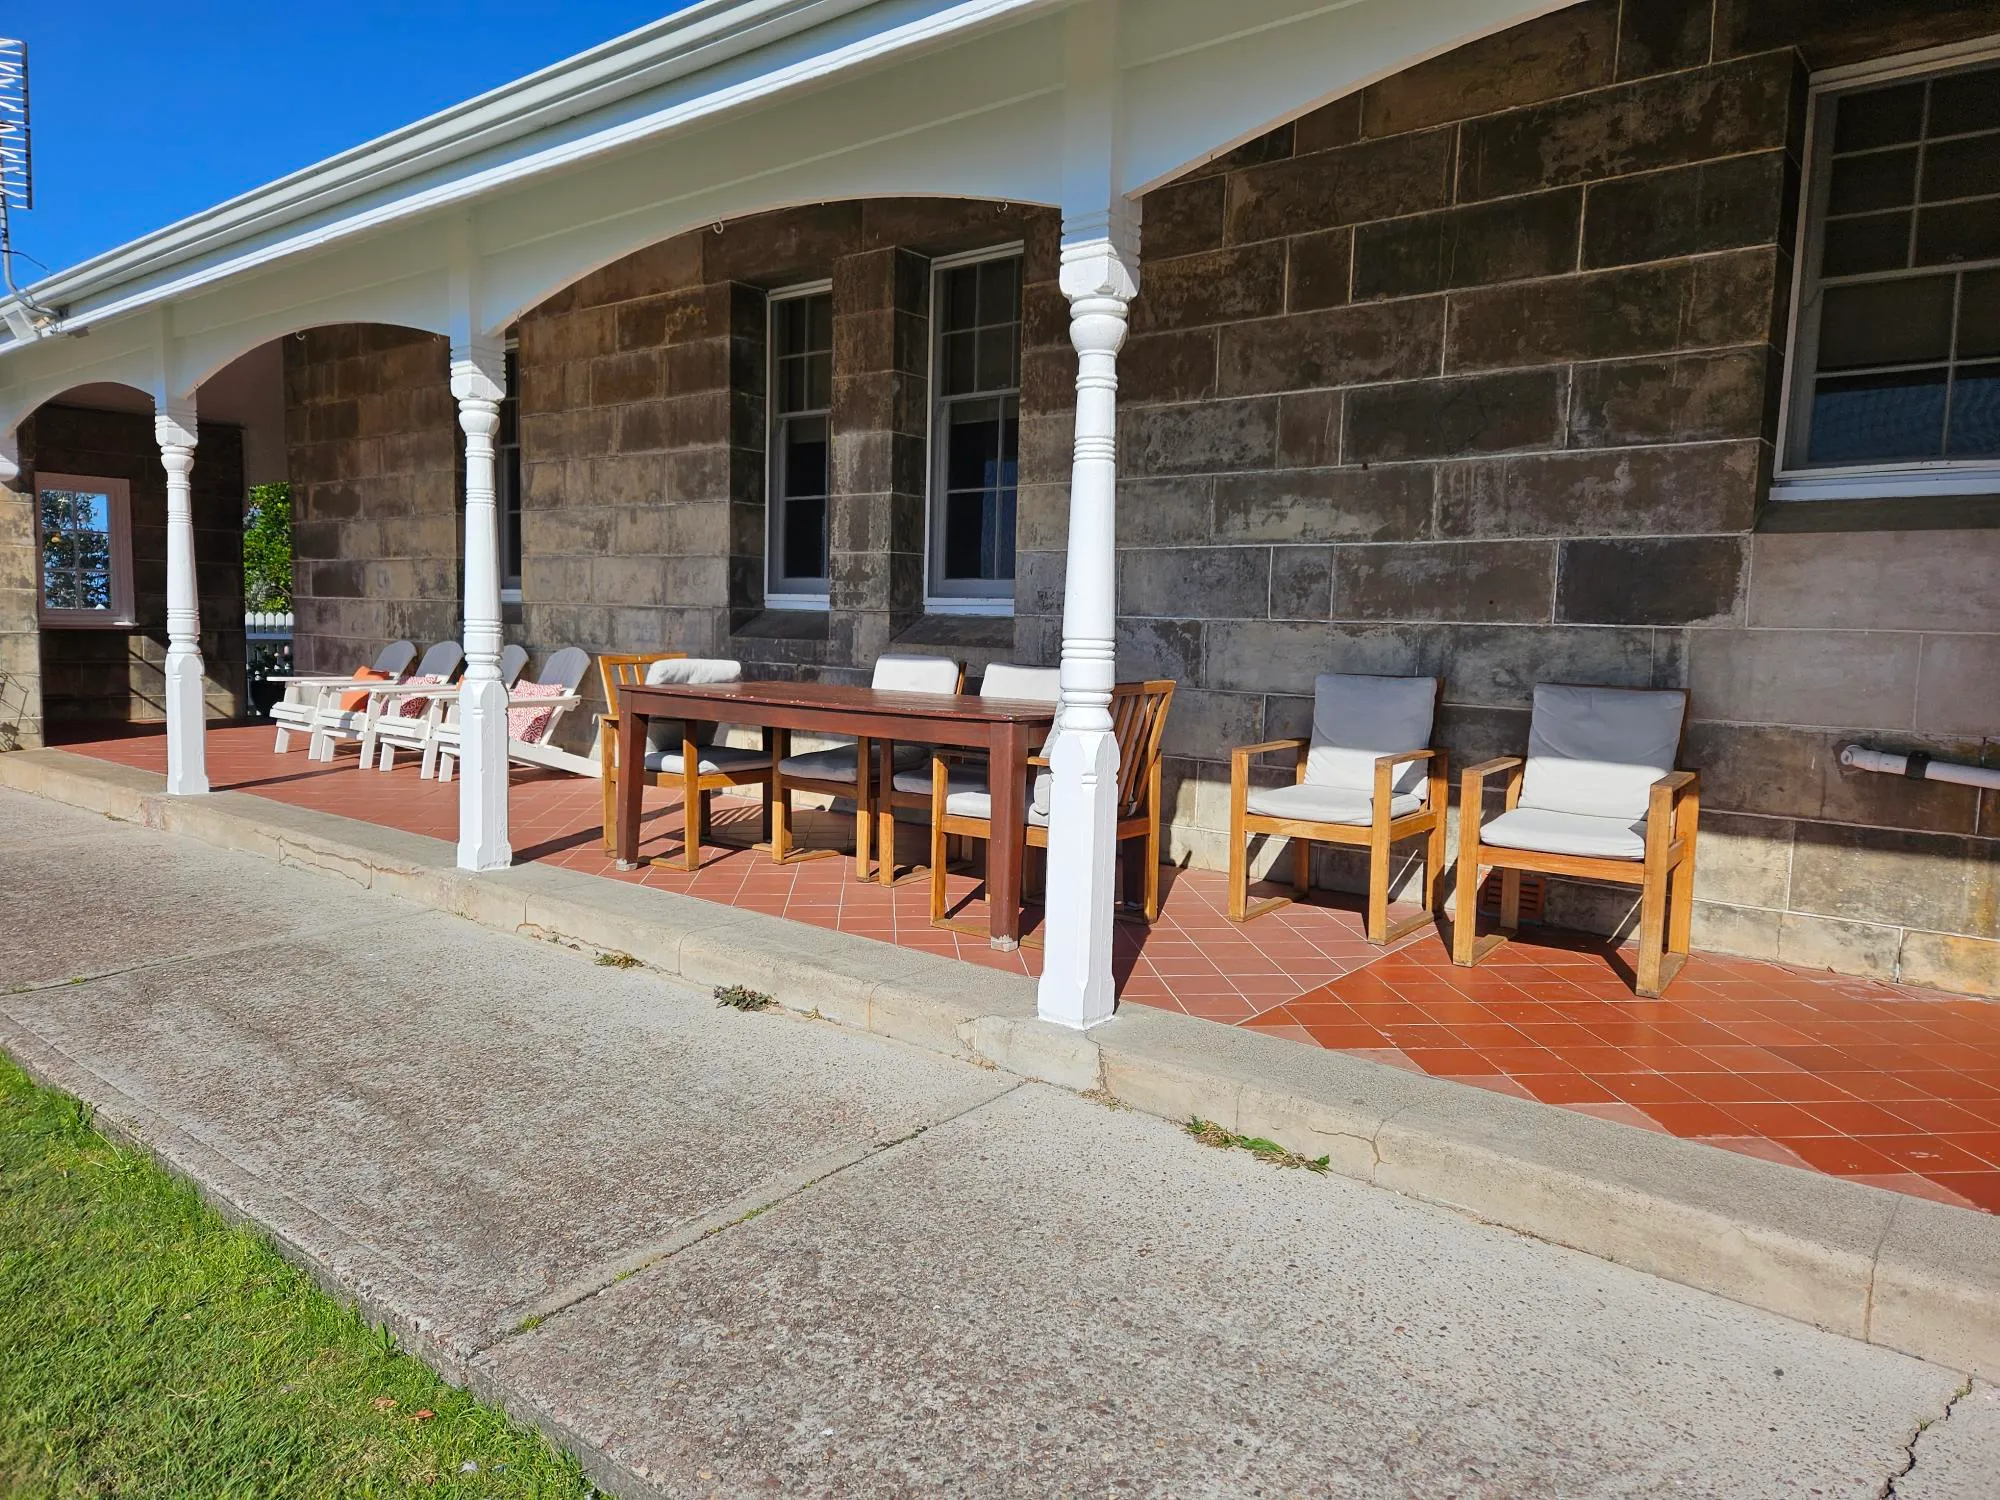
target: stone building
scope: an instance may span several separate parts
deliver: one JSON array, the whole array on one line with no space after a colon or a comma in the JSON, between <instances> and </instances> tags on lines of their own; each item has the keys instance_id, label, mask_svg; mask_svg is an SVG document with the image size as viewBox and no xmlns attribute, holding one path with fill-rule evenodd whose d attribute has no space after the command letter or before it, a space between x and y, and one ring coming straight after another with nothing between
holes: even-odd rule
<instances>
[{"instance_id":1,"label":"stone building","mask_svg":"<svg viewBox=\"0 0 2000 1500\"><path fill-rule=\"evenodd\" d=\"M1224 858L1229 747L1304 731L1316 672L1426 672L1446 681L1439 738L1458 765L1521 749L1536 681L1686 687L1692 698L1683 761L1704 774L1697 945L2000 995L2000 793L1844 769L1845 743L2000 767L2000 0L1816 4L1803 0L1585 0L1343 82L1139 194L1138 286L1119 363L1116 581L1119 672L1178 681L1169 737L1174 860L1214 866ZM968 167L963 196L841 193L713 219L607 257L511 317L499 440L504 631L533 653L671 648L742 659L753 673L857 680L889 649L1054 665L1061 653L1077 360L1059 267L1074 215L1028 195L1006 202ZM298 661L309 670L349 668L385 639L453 637L462 629L464 462L449 335L381 317L282 336L285 455L296 498ZM228 602L227 443L203 430L196 471L205 650L219 713L240 693L240 607ZM97 473L159 471L149 430L46 407L21 427L24 472L89 446ZM38 647L41 710L53 721L102 703L111 679L47 627ZM1558 882L1546 894L1551 920L1608 931L1630 915L1626 896ZM0 669L27 676L35 585L0 592ZM1323 856L1322 881L1349 884L1357 873Z\"/></svg>"}]
</instances>

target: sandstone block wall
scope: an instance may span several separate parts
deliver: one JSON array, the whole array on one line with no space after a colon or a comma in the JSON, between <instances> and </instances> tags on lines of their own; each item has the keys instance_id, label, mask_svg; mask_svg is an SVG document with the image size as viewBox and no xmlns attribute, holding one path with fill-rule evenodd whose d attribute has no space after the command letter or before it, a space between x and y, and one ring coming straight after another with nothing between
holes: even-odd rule
<instances>
[{"instance_id":1,"label":"sandstone block wall","mask_svg":"<svg viewBox=\"0 0 2000 1500\"><path fill-rule=\"evenodd\" d=\"M31 621L36 600L32 471L125 479L130 488L135 629L40 629L38 651L42 712L47 724L162 722L166 637L166 481L150 415L49 406L39 409L19 430L28 541L25 607ZM231 719L243 712L245 655L241 541L245 497L241 430L206 422L200 426L191 484L206 704L210 718ZM26 660L28 633L17 630L0 637L18 660ZM0 672L16 671L0 657Z\"/></svg>"},{"instance_id":2,"label":"sandstone block wall","mask_svg":"<svg viewBox=\"0 0 2000 1500\"><path fill-rule=\"evenodd\" d=\"M32 475L24 473L12 486L0 485L0 750L39 747L43 737L40 648L38 617L38 558Z\"/></svg>"}]
</instances>

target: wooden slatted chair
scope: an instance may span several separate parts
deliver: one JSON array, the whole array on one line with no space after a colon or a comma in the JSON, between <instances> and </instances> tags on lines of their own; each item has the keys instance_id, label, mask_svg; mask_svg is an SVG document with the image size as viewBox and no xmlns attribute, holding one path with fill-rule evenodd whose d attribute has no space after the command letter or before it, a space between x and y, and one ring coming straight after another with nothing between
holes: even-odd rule
<instances>
[{"instance_id":1,"label":"wooden slatted chair","mask_svg":"<svg viewBox=\"0 0 2000 1500\"><path fill-rule=\"evenodd\" d=\"M1162 791L1161 739L1176 684L1170 679L1118 684L1109 705L1119 757L1115 836L1124 864L1128 905L1135 906L1149 924L1158 916ZM951 835L991 841L990 793L983 769L954 768L942 755L932 758L930 917L934 927L958 926L946 916L945 839ZM1052 732L1042 754L1028 761L1035 780L1026 815L1025 842L1029 849L1047 850L1052 787L1048 754L1060 729ZM1136 871L1131 863L1135 852L1144 863ZM1140 840L1138 851L1125 847Z\"/></svg>"},{"instance_id":2,"label":"wooden slatted chair","mask_svg":"<svg viewBox=\"0 0 2000 1500\"><path fill-rule=\"evenodd\" d=\"M855 800L855 870L858 877L867 877L871 856L871 834L875 810L874 772L880 752L867 737L833 748L794 755L788 754L789 733L776 731L771 796L771 855L776 862L827 856L832 850L793 850L791 844L792 795L799 790ZM890 654L878 658L871 675L871 687L878 691L955 695L963 688L964 666L951 658L910 654ZM906 770L921 766L925 751L919 745L896 748L891 761ZM893 846L884 852L884 858L893 864ZM869 774L858 774L865 757Z\"/></svg>"},{"instance_id":3,"label":"wooden slatted chair","mask_svg":"<svg viewBox=\"0 0 2000 1500\"><path fill-rule=\"evenodd\" d=\"M1386 945L1432 920L1443 899L1449 787L1446 752L1429 746L1442 684L1438 678L1324 674L1316 678L1311 738L1278 740L1237 748L1232 752L1229 917L1243 923L1307 895L1312 842L1367 848L1370 867L1364 930L1370 942ZM1248 898L1248 839L1257 834L1286 837L1292 845L1294 897L1270 897L1252 906ZM1391 926L1387 916L1392 847L1399 841L1426 837L1422 911ZM1294 753L1296 776L1291 785L1253 789L1248 782L1252 758L1284 750Z\"/></svg>"},{"instance_id":4,"label":"wooden slatted chair","mask_svg":"<svg viewBox=\"0 0 2000 1500\"><path fill-rule=\"evenodd\" d=\"M646 670L655 662L686 659L685 652L656 652L652 653L600 654L597 659L606 708L599 716L597 746L602 799L602 837L606 854L615 852L615 799L618 770L616 752L620 687L643 683Z\"/></svg>"},{"instance_id":5,"label":"wooden slatted chair","mask_svg":"<svg viewBox=\"0 0 2000 1500\"><path fill-rule=\"evenodd\" d=\"M1639 886L1641 913L1635 989L1641 996L1658 997L1677 974L1689 953L1699 796L1698 774L1675 768L1685 727L1686 692L1543 684L1535 687L1527 757L1497 757L1463 772L1453 959L1471 967L1518 929L1522 870ZM1501 870L1500 932L1481 937L1476 930L1477 892L1482 866ZM1484 812L1486 779L1505 773L1504 812L1488 820Z\"/></svg>"},{"instance_id":6,"label":"wooden slatted chair","mask_svg":"<svg viewBox=\"0 0 2000 1500\"><path fill-rule=\"evenodd\" d=\"M700 848L711 821L711 798L716 791L749 786L763 789L766 821L769 817L772 756L767 748L744 748L704 742L704 736L712 738L714 727L694 721L649 721L644 765L637 770L642 785L679 787L683 797L683 869L691 873L699 867ZM742 663L730 659L692 658L676 653L647 659L640 679L645 685L730 683L742 680ZM614 848L615 775L624 773L616 767L616 711L601 721L600 769L607 777L605 839L607 850ZM633 665L621 665L625 686L632 685ZM607 700L617 688L606 674Z\"/></svg>"}]
</instances>

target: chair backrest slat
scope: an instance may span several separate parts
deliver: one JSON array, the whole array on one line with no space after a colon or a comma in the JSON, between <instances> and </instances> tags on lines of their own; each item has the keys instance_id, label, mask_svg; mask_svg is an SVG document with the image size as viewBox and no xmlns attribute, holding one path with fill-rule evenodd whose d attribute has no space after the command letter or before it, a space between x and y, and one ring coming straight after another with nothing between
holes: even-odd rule
<instances>
[{"instance_id":1,"label":"chair backrest slat","mask_svg":"<svg viewBox=\"0 0 2000 1500\"><path fill-rule=\"evenodd\" d=\"M511 643L503 647L498 660L498 671L502 684L512 688L525 670L529 660L529 653L519 644Z\"/></svg>"},{"instance_id":2,"label":"chair backrest slat","mask_svg":"<svg viewBox=\"0 0 2000 1500\"><path fill-rule=\"evenodd\" d=\"M449 681L464 663L464 651L457 641L439 641L426 650L413 675L432 677L441 681Z\"/></svg>"},{"instance_id":3,"label":"chair backrest slat","mask_svg":"<svg viewBox=\"0 0 2000 1500\"><path fill-rule=\"evenodd\" d=\"M568 647L557 651L546 661L537 679L540 684L561 686L565 692L573 692L583 679L590 665L590 654L581 647Z\"/></svg>"},{"instance_id":4,"label":"chair backrest slat","mask_svg":"<svg viewBox=\"0 0 2000 1500\"><path fill-rule=\"evenodd\" d=\"M1130 815L1145 797L1159 755L1166 719L1175 687L1173 680L1151 680L1116 685L1110 707L1119 753L1118 809L1121 816Z\"/></svg>"},{"instance_id":5,"label":"chair backrest slat","mask_svg":"<svg viewBox=\"0 0 2000 1500\"><path fill-rule=\"evenodd\" d=\"M618 712L618 692L621 686L638 685L644 683L646 670L655 662L685 658L684 652L656 652L635 654L600 653L597 659L608 714L615 716Z\"/></svg>"},{"instance_id":6,"label":"chair backrest slat","mask_svg":"<svg viewBox=\"0 0 2000 1500\"><path fill-rule=\"evenodd\" d=\"M1634 820L1647 816L1650 785L1674 768L1684 726L1687 695L1683 690L1632 689L1539 683L1534 691L1528 752L1519 805L1546 810Z\"/></svg>"},{"instance_id":7,"label":"chair backrest slat","mask_svg":"<svg viewBox=\"0 0 2000 1500\"><path fill-rule=\"evenodd\" d=\"M417 649L412 641L398 640L385 645L378 654L373 664L373 669L387 674L392 680L399 680L408 673L417 656Z\"/></svg>"}]
</instances>

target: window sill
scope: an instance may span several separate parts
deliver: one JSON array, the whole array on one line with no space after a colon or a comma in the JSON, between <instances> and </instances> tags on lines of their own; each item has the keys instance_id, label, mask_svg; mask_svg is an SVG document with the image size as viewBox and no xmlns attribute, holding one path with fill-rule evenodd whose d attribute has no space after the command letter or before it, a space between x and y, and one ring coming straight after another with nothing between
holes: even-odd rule
<instances>
[{"instance_id":1,"label":"window sill","mask_svg":"<svg viewBox=\"0 0 2000 1500\"><path fill-rule=\"evenodd\" d=\"M1013 596L993 597L950 596L926 598L925 609L926 614L941 616L998 617L1011 618L1015 612Z\"/></svg>"},{"instance_id":2,"label":"window sill","mask_svg":"<svg viewBox=\"0 0 2000 1500\"><path fill-rule=\"evenodd\" d=\"M797 640L826 641L830 633L829 615L825 609L807 610L771 608L753 614L732 629L731 634L734 639Z\"/></svg>"},{"instance_id":3,"label":"window sill","mask_svg":"<svg viewBox=\"0 0 2000 1500\"><path fill-rule=\"evenodd\" d=\"M2000 529L2000 492L1963 495L1943 495L1892 491L1867 497L1819 500L1786 499L1767 504L1757 522L1757 531L1766 533L1950 530Z\"/></svg>"},{"instance_id":4,"label":"window sill","mask_svg":"<svg viewBox=\"0 0 2000 1500\"><path fill-rule=\"evenodd\" d=\"M41 630L91 630L129 632L139 629L136 619L128 617L107 616L42 614L38 621Z\"/></svg>"},{"instance_id":5,"label":"window sill","mask_svg":"<svg viewBox=\"0 0 2000 1500\"><path fill-rule=\"evenodd\" d=\"M1831 470L1776 475L1770 492L1773 503L1831 502L1929 497L1988 497L2000 494L2000 468L1984 465L1915 465L1869 469Z\"/></svg>"},{"instance_id":6,"label":"window sill","mask_svg":"<svg viewBox=\"0 0 2000 1500\"><path fill-rule=\"evenodd\" d=\"M1010 609L1006 614L931 613L920 617L895 637L894 644L955 648L1012 651L1015 641L1014 620Z\"/></svg>"}]
</instances>

